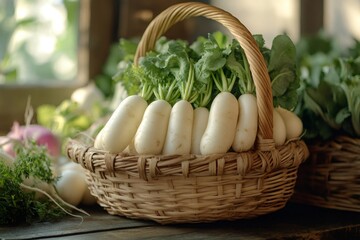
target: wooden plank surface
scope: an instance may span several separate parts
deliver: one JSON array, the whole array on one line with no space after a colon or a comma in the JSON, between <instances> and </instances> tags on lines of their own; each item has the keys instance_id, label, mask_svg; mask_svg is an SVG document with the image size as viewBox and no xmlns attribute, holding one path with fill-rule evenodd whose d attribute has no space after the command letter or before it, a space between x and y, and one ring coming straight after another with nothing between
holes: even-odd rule
<instances>
[{"instance_id":1,"label":"wooden plank surface","mask_svg":"<svg viewBox=\"0 0 360 240\"><path fill-rule=\"evenodd\" d=\"M85 234L91 232L95 232L110 231L116 229L129 228L133 227L146 226L153 224L152 222L148 222L128 219L122 217L110 215L99 207L92 209L86 209L90 216L85 216L83 220L69 216L57 222L50 222L36 223L31 225L27 225L0 227L0 239L29 239L60 236L78 234Z\"/></svg>"},{"instance_id":2,"label":"wooden plank surface","mask_svg":"<svg viewBox=\"0 0 360 240\"><path fill-rule=\"evenodd\" d=\"M5 228L0 228L0 238L5 239L29 239L40 238L69 240L70 239L88 240L97 239L168 239L172 240L183 239L251 239L360 239L360 214L356 213L336 210L332 210L295 204L288 204L288 206L277 212L253 219L247 219L228 222L227 221L210 223L194 224L184 224L162 225L149 221L132 220L122 217L112 216L99 209L92 210L91 217L86 217L81 225L78 219L68 217L59 222L53 223L41 223L30 226L17 226Z\"/></svg>"}]
</instances>

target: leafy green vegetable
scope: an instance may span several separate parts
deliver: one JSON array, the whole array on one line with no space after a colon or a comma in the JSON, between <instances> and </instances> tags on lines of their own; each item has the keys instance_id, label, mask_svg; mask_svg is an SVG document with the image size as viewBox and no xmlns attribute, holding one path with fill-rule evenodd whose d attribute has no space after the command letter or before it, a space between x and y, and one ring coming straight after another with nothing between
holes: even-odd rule
<instances>
[{"instance_id":1,"label":"leafy green vegetable","mask_svg":"<svg viewBox=\"0 0 360 240\"><path fill-rule=\"evenodd\" d=\"M360 75L356 75L356 76L350 78L343 82L342 82L341 86L345 93L347 99L348 107L346 114L347 114L346 117L349 115L351 116L351 123L354 131L357 136L360 136L360 82ZM347 129L350 128L346 126L345 129L348 132L352 132L351 129ZM341 122L347 119L345 118L337 121Z\"/></svg>"},{"instance_id":2,"label":"leafy green vegetable","mask_svg":"<svg viewBox=\"0 0 360 240\"><path fill-rule=\"evenodd\" d=\"M101 73L95 77L95 81L96 85L104 94L108 98L113 97L116 83L121 79L124 71L132 64L138 43L138 39L127 39L121 38L118 43L111 46L107 59L104 65ZM133 92L135 86L129 82L125 86L128 92ZM139 91L138 90L137 86L135 91Z\"/></svg>"},{"instance_id":3,"label":"leafy green vegetable","mask_svg":"<svg viewBox=\"0 0 360 240\"><path fill-rule=\"evenodd\" d=\"M39 124L48 128L55 134L60 137L61 141L63 142L69 137L73 137L77 134L86 130L95 122L99 120L102 117L106 115L108 109L104 109L103 107L96 104L92 106L91 111L84 111L78 107L77 103L70 100L65 100L57 106L51 105L42 105L37 108L37 121Z\"/></svg>"},{"instance_id":4,"label":"leafy green vegetable","mask_svg":"<svg viewBox=\"0 0 360 240\"><path fill-rule=\"evenodd\" d=\"M173 104L181 98L190 101L195 107L202 106L209 107L214 97L221 91L229 91L239 98L240 94L249 93L256 94L249 64L245 54L239 43L234 39L230 41L227 36L220 32L209 34L207 38L201 36L190 45L184 40L170 40L163 37L156 42L156 48L140 59L138 67L132 66L121 72L122 78L118 81L124 81L128 86L130 82L138 84L138 91L146 100L163 99ZM268 66L269 74L272 81L272 88L275 106L281 106L288 109L295 108L298 99L297 90L299 86L299 80L296 70L296 53L294 45L289 37L282 35L275 38L271 49L266 48L264 40L260 34L254 36Z\"/></svg>"},{"instance_id":5,"label":"leafy green vegetable","mask_svg":"<svg viewBox=\"0 0 360 240\"><path fill-rule=\"evenodd\" d=\"M46 148L39 146L34 142L27 142L27 146L19 145L16 148L17 156L13 166L7 166L0 158L0 193L0 224L13 224L25 222L28 223L32 223L38 221L42 221L56 219L65 215L65 212L51 201L47 199L39 200L35 198L35 192L25 192L21 186L23 179L30 177L34 177L50 184L54 183L56 180L53 176L50 166L52 161L46 153Z\"/></svg>"},{"instance_id":6,"label":"leafy green vegetable","mask_svg":"<svg viewBox=\"0 0 360 240\"><path fill-rule=\"evenodd\" d=\"M355 41L354 45L345 50L332 43L336 42L334 38L325 38L321 33L309 39L307 45L324 45L318 49L308 48L301 48L297 57L300 64L301 76L301 90L299 91L301 99L297 108L298 113L302 116L306 133L304 137L310 139L315 138L328 139L338 134L346 134L355 137L360 135L360 57L353 55L358 47L358 42ZM302 39L301 43L304 47L306 41Z\"/></svg>"},{"instance_id":7,"label":"leafy green vegetable","mask_svg":"<svg viewBox=\"0 0 360 240\"><path fill-rule=\"evenodd\" d=\"M274 101L274 106L281 106L288 109L292 109L296 106L298 98L297 94L297 90L300 86L298 77L296 74L296 49L294 45L289 37L285 35L280 35L275 37L273 41L270 56L268 68L269 73L272 83L272 90Z\"/></svg>"}]
</instances>

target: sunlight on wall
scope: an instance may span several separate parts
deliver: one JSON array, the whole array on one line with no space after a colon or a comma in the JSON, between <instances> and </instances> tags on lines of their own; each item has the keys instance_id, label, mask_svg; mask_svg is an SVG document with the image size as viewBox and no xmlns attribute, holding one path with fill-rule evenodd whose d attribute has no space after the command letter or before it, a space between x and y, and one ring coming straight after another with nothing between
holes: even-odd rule
<instances>
[{"instance_id":1,"label":"sunlight on wall","mask_svg":"<svg viewBox=\"0 0 360 240\"><path fill-rule=\"evenodd\" d=\"M326 30L337 38L341 44L348 45L352 43L352 38L354 37L360 40L360 0L344 0L340 1L336 0L325 0L325 20L324 22Z\"/></svg>"},{"instance_id":2,"label":"sunlight on wall","mask_svg":"<svg viewBox=\"0 0 360 240\"><path fill-rule=\"evenodd\" d=\"M299 15L300 9L298 0L256 0L258 1L250 0L211 0L210 3L227 11L239 19L249 30L253 34L261 34L264 36L267 46L270 46L273 38L278 34L287 33L293 41L297 41L299 37Z\"/></svg>"}]
</instances>

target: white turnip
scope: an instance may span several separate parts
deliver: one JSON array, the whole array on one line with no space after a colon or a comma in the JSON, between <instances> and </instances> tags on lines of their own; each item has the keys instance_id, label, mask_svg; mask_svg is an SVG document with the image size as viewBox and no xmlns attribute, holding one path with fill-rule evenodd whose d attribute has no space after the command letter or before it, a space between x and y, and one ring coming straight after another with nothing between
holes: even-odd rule
<instances>
[{"instance_id":1,"label":"white turnip","mask_svg":"<svg viewBox=\"0 0 360 240\"><path fill-rule=\"evenodd\" d=\"M58 169L58 173L61 177L60 179L64 177L69 177L67 171L75 171L79 176L79 177L83 178L83 181L79 181L80 184L82 182L85 189L83 193L82 194L81 199L79 203L86 205L94 205L96 202L96 198L92 195L91 194L86 181L86 176L85 172L86 170L80 165L76 163L72 162L68 162L63 165ZM72 183L68 181L64 181L63 186L64 190L68 189L71 190L73 186L67 186L64 184L68 183ZM79 191L80 191L84 188L80 187ZM61 196L65 193L61 192L60 195Z\"/></svg>"},{"instance_id":2,"label":"white turnip","mask_svg":"<svg viewBox=\"0 0 360 240\"><path fill-rule=\"evenodd\" d=\"M37 145L45 146L50 156L54 157L58 157L61 152L61 143L58 137L47 128L43 126L35 124L25 125L21 126L18 122L14 122L10 132L5 136L1 137L1 141L4 145L2 147L4 151L13 156L15 156L14 147L14 141L18 141L23 142L26 140L30 140L35 141Z\"/></svg>"},{"instance_id":3,"label":"white turnip","mask_svg":"<svg viewBox=\"0 0 360 240\"><path fill-rule=\"evenodd\" d=\"M76 206L80 204L87 187L85 180L81 173L73 169L65 169L65 170L61 172L61 175L59 179L56 183L55 185L58 195L66 202L72 205Z\"/></svg>"}]
</instances>

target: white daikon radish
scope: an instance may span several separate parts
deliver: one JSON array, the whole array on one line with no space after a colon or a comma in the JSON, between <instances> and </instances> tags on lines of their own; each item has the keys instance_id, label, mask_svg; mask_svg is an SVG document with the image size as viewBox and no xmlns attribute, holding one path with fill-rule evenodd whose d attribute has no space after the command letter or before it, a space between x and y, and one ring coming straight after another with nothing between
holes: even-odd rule
<instances>
[{"instance_id":1,"label":"white daikon radish","mask_svg":"<svg viewBox=\"0 0 360 240\"><path fill-rule=\"evenodd\" d=\"M104 149L104 148L102 140L103 129L101 129L98 133L95 139L94 143L94 147L98 149Z\"/></svg>"},{"instance_id":2,"label":"white daikon radish","mask_svg":"<svg viewBox=\"0 0 360 240\"><path fill-rule=\"evenodd\" d=\"M172 108L170 115L167 132L164 145L162 152L164 155L177 154L189 154L191 149L192 126L193 122L193 107L188 101L184 100L179 100L181 101L176 102Z\"/></svg>"},{"instance_id":3,"label":"white daikon radish","mask_svg":"<svg viewBox=\"0 0 360 240\"><path fill-rule=\"evenodd\" d=\"M199 107L194 109L193 125L192 130L191 149L191 153L196 154L201 154L200 147L200 145L201 139L204 133L207 126L209 115L209 111L207 108L203 107Z\"/></svg>"},{"instance_id":4,"label":"white daikon radish","mask_svg":"<svg viewBox=\"0 0 360 240\"><path fill-rule=\"evenodd\" d=\"M116 109L102 130L101 138L99 141L103 143L101 144L105 150L114 153L118 153L123 151L129 144L134 137L135 134L142 119L144 112L148 105L146 101L140 96L136 95L132 95L123 100Z\"/></svg>"},{"instance_id":5,"label":"white daikon radish","mask_svg":"<svg viewBox=\"0 0 360 240\"><path fill-rule=\"evenodd\" d=\"M276 146L280 146L284 144L286 140L286 127L284 122L280 114L274 109L273 110L273 137Z\"/></svg>"},{"instance_id":6,"label":"white daikon radish","mask_svg":"<svg viewBox=\"0 0 360 240\"><path fill-rule=\"evenodd\" d=\"M168 125L171 109L171 105L164 100L157 100L149 104L145 111L143 118L134 138L134 143L135 149L138 154L161 154L164 144L166 136Z\"/></svg>"},{"instance_id":7,"label":"white daikon radish","mask_svg":"<svg viewBox=\"0 0 360 240\"><path fill-rule=\"evenodd\" d=\"M237 124L236 132L234 140L232 147L235 152L239 152L246 151L252 148L254 144L257 135L258 123L258 117L257 102L256 97L252 94L243 94L238 98L239 110L239 116Z\"/></svg>"},{"instance_id":8,"label":"white daikon radish","mask_svg":"<svg viewBox=\"0 0 360 240\"><path fill-rule=\"evenodd\" d=\"M283 108L279 107L275 108L275 110L279 113L283 120L285 124L286 130L286 138L287 140L292 139L299 138L300 136L303 132L303 125L302 121L295 113Z\"/></svg>"},{"instance_id":9,"label":"white daikon radish","mask_svg":"<svg viewBox=\"0 0 360 240\"><path fill-rule=\"evenodd\" d=\"M124 151L124 153L126 153L130 155L138 155L137 151L136 151L134 143L134 139L133 139Z\"/></svg>"},{"instance_id":10,"label":"white daikon radish","mask_svg":"<svg viewBox=\"0 0 360 240\"><path fill-rule=\"evenodd\" d=\"M220 92L214 99L211 105L207 127L201 140L200 147L201 154L206 155L206 154L225 153L229 150L233 142L235 135L239 109L238 104L236 97L232 94L228 92Z\"/></svg>"}]
</instances>

